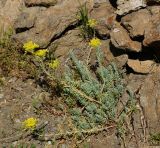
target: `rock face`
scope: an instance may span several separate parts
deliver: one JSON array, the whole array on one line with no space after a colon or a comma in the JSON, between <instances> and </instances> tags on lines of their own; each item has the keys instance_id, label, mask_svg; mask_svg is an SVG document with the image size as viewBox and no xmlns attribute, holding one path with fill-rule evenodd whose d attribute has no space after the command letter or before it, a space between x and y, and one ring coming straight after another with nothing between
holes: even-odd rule
<instances>
[{"instance_id":1,"label":"rock face","mask_svg":"<svg viewBox=\"0 0 160 148\"><path fill-rule=\"evenodd\" d=\"M22 13L19 15L14 24L14 27L17 29L15 30L22 29L28 29L34 26L37 16L43 11L45 10L45 8L37 7L30 7L32 8L27 8L23 9Z\"/></svg>"},{"instance_id":2,"label":"rock face","mask_svg":"<svg viewBox=\"0 0 160 148\"><path fill-rule=\"evenodd\" d=\"M118 4L117 8L117 12L115 12L119 15L123 15L129 13L129 12L137 10L141 8L146 7L146 3L145 0L117 0L117 6Z\"/></svg>"},{"instance_id":3,"label":"rock face","mask_svg":"<svg viewBox=\"0 0 160 148\"><path fill-rule=\"evenodd\" d=\"M113 45L117 48L127 51L140 52L141 50L141 43L136 41L132 41L129 36L127 32L123 27L118 24L116 24L112 31L110 35L111 37L111 41Z\"/></svg>"},{"instance_id":4,"label":"rock face","mask_svg":"<svg viewBox=\"0 0 160 148\"><path fill-rule=\"evenodd\" d=\"M160 131L160 98L160 69L156 69L158 70L153 74L148 76L145 80L140 91L141 96L140 100L143 107L147 123L148 127L150 133L158 133L156 132Z\"/></svg>"},{"instance_id":5,"label":"rock face","mask_svg":"<svg viewBox=\"0 0 160 148\"><path fill-rule=\"evenodd\" d=\"M36 21L35 19L34 27L24 32L16 34L17 35L13 36L14 39L23 43L28 41L31 40L34 42L35 42L41 46L39 47L43 47L43 48L47 47L51 40L55 38L61 34L67 27L73 25L77 22L77 18L76 15L78 11L78 7L81 5L77 2L72 1L74 0L69 0L61 2L59 5L58 5L50 7L44 11L39 16L38 14ZM88 1L85 0L81 0L81 4L83 4ZM92 3L88 2L89 5L93 5Z\"/></svg>"},{"instance_id":6,"label":"rock face","mask_svg":"<svg viewBox=\"0 0 160 148\"><path fill-rule=\"evenodd\" d=\"M79 37L80 33L81 32L77 29L69 31L65 34L66 35L57 40L55 40L55 42L51 44L51 46L49 48L50 51L54 51L55 55L54 53L55 57L63 57L64 59L68 57L67 56L70 50L83 48L83 45L85 45L85 43L82 43L82 38Z\"/></svg>"},{"instance_id":7,"label":"rock face","mask_svg":"<svg viewBox=\"0 0 160 148\"><path fill-rule=\"evenodd\" d=\"M122 23L125 27L129 33L132 38L141 36L145 36L144 35L146 28L147 28L151 25L150 20L151 22L151 15L149 11L145 9L141 9L141 10L134 12L131 13L127 15L122 18Z\"/></svg>"},{"instance_id":8,"label":"rock face","mask_svg":"<svg viewBox=\"0 0 160 148\"><path fill-rule=\"evenodd\" d=\"M0 34L8 31L8 29L13 28L13 25L18 16L21 12L21 8L22 9L24 8L24 4L23 0L2 0L0 3L0 9L1 7L0 12Z\"/></svg>"},{"instance_id":9,"label":"rock face","mask_svg":"<svg viewBox=\"0 0 160 148\"><path fill-rule=\"evenodd\" d=\"M144 137L148 140L150 136L150 134L158 134L160 130L160 91L159 93L160 85L160 77L159 72L160 74L160 69L158 69L155 72L146 76L147 75L143 75L137 74L139 75L131 74L129 76L127 88L135 92L139 89L138 96L140 96L136 99L140 102L136 105L139 106L140 104L141 108L141 112L140 110L135 113L133 117L134 119L133 123L135 135L139 140L138 140L138 144L140 148L149 148L148 144L147 142L145 146L143 142ZM129 141L135 141L133 139L131 140L129 137ZM137 146L133 146L133 147L134 148L138 147ZM132 147L132 146L133 145L129 146L127 147Z\"/></svg>"}]
</instances>

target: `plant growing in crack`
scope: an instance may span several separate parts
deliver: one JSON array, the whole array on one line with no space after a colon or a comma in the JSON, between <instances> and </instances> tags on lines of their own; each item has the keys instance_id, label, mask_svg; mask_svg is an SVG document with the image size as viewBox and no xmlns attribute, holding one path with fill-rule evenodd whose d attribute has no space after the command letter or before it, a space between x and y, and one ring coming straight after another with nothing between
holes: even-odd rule
<instances>
[{"instance_id":1,"label":"plant growing in crack","mask_svg":"<svg viewBox=\"0 0 160 148\"><path fill-rule=\"evenodd\" d=\"M95 37L95 26L96 26L98 22L96 20L89 17L89 12L87 8L86 3L85 5L81 5L81 7L79 9L78 15L78 19L80 23L80 27L79 27L81 32L81 36L85 39L87 40L92 38Z\"/></svg>"}]
</instances>

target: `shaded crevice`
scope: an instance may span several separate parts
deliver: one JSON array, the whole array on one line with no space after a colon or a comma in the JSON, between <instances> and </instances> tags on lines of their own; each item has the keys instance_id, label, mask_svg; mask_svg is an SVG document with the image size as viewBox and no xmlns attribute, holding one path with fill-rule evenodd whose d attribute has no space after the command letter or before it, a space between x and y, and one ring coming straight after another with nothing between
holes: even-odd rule
<instances>
[{"instance_id":1,"label":"shaded crevice","mask_svg":"<svg viewBox=\"0 0 160 148\"><path fill-rule=\"evenodd\" d=\"M65 35L66 35L66 33L77 28L78 27L82 25L80 21L77 21L71 24L60 33L55 35L51 40L49 44L48 43L47 47L44 48L47 48L55 41L59 39ZM100 39L102 40L106 40L110 38L110 36L105 34L103 35L101 34L97 31L96 30L95 36Z\"/></svg>"},{"instance_id":2,"label":"shaded crevice","mask_svg":"<svg viewBox=\"0 0 160 148\"><path fill-rule=\"evenodd\" d=\"M144 38L144 35L141 35L133 37L131 36L129 31L126 26L122 23L121 22L121 26L126 30L129 35L129 36L132 40L133 41L143 42ZM131 26L130 25L130 27L131 27Z\"/></svg>"},{"instance_id":3,"label":"shaded crevice","mask_svg":"<svg viewBox=\"0 0 160 148\"><path fill-rule=\"evenodd\" d=\"M129 60L130 59L136 60L137 59L141 61L150 60L154 60L154 58L153 54L152 54L148 52L141 52L137 53L131 52L132 53L128 53Z\"/></svg>"},{"instance_id":4,"label":"shaded crevice","mask_svg":"<svg viewBox=\"0 0 160 148\"><path fill-rule=\"evenodd\" d=\"M79 21L77 21L71 24L67 27L61 32L60 33L55 35L50 41L51 42L47 45L48 46L44 48L48 48L52 43L53 42L56 40L57 40L64 36L65 34L71 30L73 30L77 28L77 27L81 25Z\"/></svg>"},{"instance_id":5,"label":"shaded crevice","mask_svg":"<svg viewBox=\"0 0 160 148\"><path fill-rule=\"evenodd\" d=\"M115 8L117 8L117 0L109 0L110 4Z\"/></svg>"},{"instance_id":6,"label":"shaded crevice","mask_svg":"<svg viewBox=\"0 0 160 148\"><path fill-rule=\"evenodd\" d=\"M130 67L126 64L126 73L127 75L132 74L143 75L147 75L147 74L136 72Z\"/></svg>"},{"instance_id":7,"label":"shaded crevice","mask_svg":"<svg viewBox=\"0 0 160 148\"><path fill-rule=\"evenodd\" d=\"M147 47L144 47L143 45L142 49L144 49L140 52L136 52L126 51L122 49L118 48L116 48L110 41L110 50L115 58L116 57L126 54L127 54L129 59L144 61L147 60L151 60L157 63L160 63L160 55L158 55L154 49L150 47L151 48Z\"/></svg>"},{"instance_id":8,"label":"shaded crevice","mask_svg":"<svg viewBox=\"0 0 160 148\"><path fill-rule=\"evenodd\" d=\"M144 39L144 35L140 36L137 36L132 38L132 37L130 38L134 41L143 42Z\"/></svg>"},{"instance_id":9,"label":"shaded crevice","mask_svg":"<svg viewBox=\"0 0 160 148\"><path fill-rule=\"evenodd\" d=\"M117 14L116 19L117 22L121 22L122 16L118 15Z\"/></svg>"},{"instance_id":10,"label":"shaded crevice","mask_svg":"<svg viewBox=\"0 0 160 148\"><path fill-rule=\"evenodd\" d=\"M55 4L49 4L45 3L42 3L38 4L26 4L24 5L28 8L31 7L43 7L48 8L52 6L55 6Z\"/></svg>"},{"instance_id":11,"label":"shaded crevice","mask_svg":"<svg viewBox=\"0 0 160 148\"><path fill-rule=\"evenodd\" d=\"M126 52L127 56L128 54L128 59L143 61L150 60L155 62L156 63L160 63L160 56L157 56L151 48L143 48L145 49L141 51L143 52L134 53L136 52ZM145 73L136 72L130 67L126 64L125 66L126 72L126 74L130 74L131 73L135 74L146 75Z\"/></svg>"},{"instance_id":12,"label":"shaded crevice","mask_svg":"<svg viewBox=\"0 0 160 148\"><path fill-rule=\"evenodd\" d=\"M16 31L16 34L28 31L29 30L32 28L33 28L33 26L31 27L27 28L29 27L20 28L16 28L15 33Z\"/></svg>"},{"instance_id":13,"label":"shaded crevice","mask_svg":"<svg viewBox=\"0 0 160 148\"><path fill-rule=\"evenodd\" d=\"M95 36L98 38L102 40L106 40L110 38L110 35L108 34L101 34L97 31L99 30L96 30Z\"/></svg>"},{"instance_id":14,"label":"shaded crevice","mask_svg":"<svg viewBox=\"0 0 160 148\"><path fill-rule=\"evenodd\" d=\"M160 3L152 0L148 0L147 3L148 6L160 6Z\"/></svg>"},{"instance_id":15,"label":"shaded crevice","mask_svg":"<svg viewBox=\"0 0 160 148\"><path fill-rule=\"evenodd\" d=\"M127 54L129 59L137 60L137 59L141 61L151 60L157 63L160 63L160 55L157 55L155 52L152 48L148 48L143 46L142 48L143 50L142 51L137 53L133 52L128 52Z\"/></svg>"},{"instance_id":16,"label":"shaded crevice","mask_svg":"<svg viewBox=\"0 0 160 148\"><path fill-rule=\"evenodd\" d=\"M118 48L115 47L112 43L111 41L109 44L110 50L112 53L114 57L121 56L119 55L127 54L125 50Z\"/></svg>"}]
</instances>

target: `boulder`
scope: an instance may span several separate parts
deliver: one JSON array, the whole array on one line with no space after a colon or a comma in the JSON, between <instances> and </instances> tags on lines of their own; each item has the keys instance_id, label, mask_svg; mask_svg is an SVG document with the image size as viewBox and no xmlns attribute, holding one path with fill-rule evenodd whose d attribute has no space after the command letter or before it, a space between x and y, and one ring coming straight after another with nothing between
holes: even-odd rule
<instances>
[{"instance_id":1,"label":"boulder","mask_svg":"<svg viewBox=\"0 0 160 148\"><path fill-rule=\"evenodd\" d=\"M117 23L113 29L110 34L111 38L111 41L113 45L117 48L121 49L125 51L140 52L141 50L141 43L136 41L132 41L127 32L121 25L118 24Z\"/></svg>"},{"instance_id":2,"label":"boulder","mask_svg":"<svg viewBox=\"0 0 160 148\"><path fill-rule=\"evenodd\" d=\"M113 21L115 21L116 15L114 13L115 10L114 9L111 5L110 3L105 1L104 3L98 3L97 1L96 5L97 3L96 7L92 10L90 16L91 14L91 18L95 19L99 22L98 23L95 28L98 32L101 37L105 39L107 39L107 38L109 35L110 30L109 27L109 22L106 21L109 20L110 17L113 17Z\"/></svg>"},{"instance_id":3,"label":"boulder","mask_svg":"<svg viewBox=\"0 0 160 148\"><path fill-rule=\"evenodd\" d=\"M0 21L1 19L0 24L0 36L2 37L4 33L4 32L8 32L8 30L13 29L13 25L15 22L15 21L20 13L21 13L21 11L24 7L24 5L23 0L2 0L0 4Z\"/></svg>"},{"instance_id":4,"label":"boulder","mask_svg":"<svg viewBox=\"0 0 160 148\"><path fill-rule=\"evenodd\" d=\"M155 63L154 62L150 60L142 61L129 59L128 60L127 64L134 72L143 74L147 74L152 72L152 70L154 70Z\"/></svg>"},{"instance_id":5,"label":"boulder","mask_svg":"<svg viewBox=\"0 0 160 148\"><path fill-rule=\"evenodd\" d=\"M132 11L138 10L138 9L146 7L146 1L144 0L117 0L117 9L116 13L119 15L124 15Z\"/></svg>"},{"instance_id":6,"label":"boulder","mask_svg":"<svg viewBox=\"0 0 160 148\"><path fill-rule=\"evenodd\" d=\"M17 41L24 43L31 40L36 43L40 45L41 48L45 48L49 45L51 41L55 40L58 36L62 35L62 34L69 26L74 25L77 23L77 13L79 10L80 5L79 3L74 1L75 0L66 0L54 6L52 6L47 9L38 15L36 20L34 24L34 27L28 30L17 34L13 36L13 40L14 39ZM82 0L81 3L81 4L87 3L88 8L91 8L93 5L92 1Z\"/></svg>"},{"instance_id":7,"label":"boulder","mask_svg":"<svg viewBox=\"0 0 160 148\"><path fill-rule=\"evenodd\" d=\"M34 26L37 16L43 11L45 10L45 8L39 7L30 7L32 8L27 8L23 9L23 10L16 20L14 24L14 29L15 27L17 31L18 30L28 29Z\"/></svg>"},{"instance_id":8,"label":"boulder","mask_svg":"<svg viewBox=\"0 0 160 148\"><path fill-rule=\"evenodd\" d=\"M146 28L151 25L150 20L151 22L151 16L150 12L146 9L142 9L140 10L139 10L135 12L133 12L123 17L121 21L123 25L127 30L132 38L141 36L145 36L144 35Z\"/></svg>"}]
</instances>

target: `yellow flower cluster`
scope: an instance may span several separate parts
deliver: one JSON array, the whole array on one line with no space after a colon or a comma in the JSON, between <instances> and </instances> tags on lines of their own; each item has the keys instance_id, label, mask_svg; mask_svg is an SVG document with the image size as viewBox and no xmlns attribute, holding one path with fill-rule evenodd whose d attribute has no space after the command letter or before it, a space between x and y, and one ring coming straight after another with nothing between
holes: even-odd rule
<instances>
[{"instance_id":1,"label":"yellow flower cluster","mask_svg":"<svg viewBox=\"0 0 160 148\"><path fill-rule=\"evenodd\" d=\"M25 51L26 52L28 52L34 54L36 56L41 57L45 57L47 52L49 51L47 49L43 49L35 51L33 51L37 48L39 48L39 45L31 41L30 41L26 43L24 43L23 48Z\"/></svg>"},{"instance_id":2,"label":"yellow flower cluster","mask_svg":"<svg viewBox=\"0 0 160 148\"><path fill-rule=\"evenodd\" d=\"M97 21L94 19L89 19L88 22L88 26L90 26L92 28L96 26L97 25Z\"/></svg>"},{"instance_id":3,"label":"yellow flower cluster","mask_svg":"<svg viewBox=\"0 0 160 148\"><path fill-rule=\"evenodd\" d=\"M38 121L36 120L38 119L31 117L33 118L29 118L24 121L23 124L24 129L34 129L36 126Z\"/></svg>"},{"instance_id":4,"label":"yellow flower cluster","mask_svg":"<svg viewBox=\"0 0 160 148\"><path fill-rule=\"evenodd\" d=\"M47 52L49 51L46 49L42 49L37 51L36 52L35 50L34 55L41 57L45 57Z\"/></svg>"},{"instance_id":5,"label":"yellow flower cluster","mask_svg":"<svg viewBox=\"0 0 160 148\"><path fill-rule=\"evenodd\" d=\"M53 60L48 64L50 68L55 69L60 65L60 63L58 59L54 60Z\"/></svg>"},{"instance_id":6,"label":"yellow flower cluster","mask_svg":"<svg viewBox=\"0 0 160 148\"><path fill-rule=\"evenodd\" d=\"M36 51L33 51L37 48L39 48L39 45L35 43L34 43L31 41L28 42L23 45L23 48L25 51L26 52L32 53L34 55L42 58L45 57L48 51L47 49L40 49ZM60 63L58 59L54 60L51 60L50 64L49 62L48 65L50 68L55 69L60 65ZM33 124L34 122L33 118L26 120L25 123L27 127L27 124L30 125L28 124L32 122Z\"/></svg>"},{"instance_id":7,"label":"yellow flower cluster","mask_svg":"<svg viewBox=\"0 0 160 148\"><path fill-rule=\"evenodd\" d=\"M24 43L23 48L25 51L26 52L28 52L33 53L34 51L34 49L39 48L39 45L35 43L32 42L32 41L28 41L30 42Z\"/></svg>"},{"instance_id":8,"label":"yellow flower cluster","mask_svg":"<svg viewBox=\"0 0 160 148\"><path fill-rule=\"evenodd\" d=\"M101 41L97 38L94 38L90 40L89 45L90 46L96 48L100 46L101 45Z\"/></svg>"}]
</instances>

